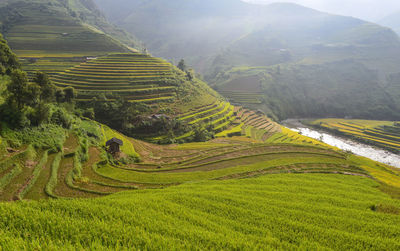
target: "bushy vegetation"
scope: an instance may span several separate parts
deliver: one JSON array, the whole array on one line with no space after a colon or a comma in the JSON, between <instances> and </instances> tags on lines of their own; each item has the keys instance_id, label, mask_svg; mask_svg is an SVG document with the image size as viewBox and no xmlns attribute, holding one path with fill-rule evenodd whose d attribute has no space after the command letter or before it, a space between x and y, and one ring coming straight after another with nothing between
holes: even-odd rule
<instances>
[{"instance_id":1,"label":"bushy vegetation","mask_svg":"<svg viewBox=\"0 0 400 251\"><path fill-rule=\"evenodd\" d=\"M1 76L6 74L10 75L13 69L17 69L19 67L19 63L16 56L10 49L7 43L4 39L2 35L0 33L0 74Z\"/></svg>"},{"instance_id":2,"label":"bushy vegetation","mask_svg":"<svg viewBox=\"0 0 400 251\"><path fill-rule=\"evenodd\" d=\"M62 150L62 146L66 137L65 133L65 129L55 124L44 124L37 127L26 127L22 129L16 130L12 130L8 128L4 123L1 132L2 137L4 137L8 143L9 146L16 148L18 148L24 145L31 144L36 148L41 149L46 149L52 152L57 152Z\"/></svg>"}]
</instances>

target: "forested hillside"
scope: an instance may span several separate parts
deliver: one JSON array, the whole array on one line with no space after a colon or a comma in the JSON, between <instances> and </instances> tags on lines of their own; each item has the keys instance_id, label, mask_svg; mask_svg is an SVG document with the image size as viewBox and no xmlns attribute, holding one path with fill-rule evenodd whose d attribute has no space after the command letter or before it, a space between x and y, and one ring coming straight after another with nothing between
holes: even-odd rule
<instances>
[{"instance_id":1,"label":"forested hillside","mask_svg":"<svg viewBox=\"0 0 400 251\"><path fill-rule=\"evenodd\" d=\"M400 45L398 36L390 29L357 19L323 13L294 4L253 5L236 0L216 1L174 1L170 3L156 0L148 1L120 1L95 0L113 22L141 38L154 54L177 60L184 58L197 70L204 74L209 83L220 90L233 92L226 95L233 102L261 109L280 118L307 116L312 117L331 116L384 119L399 119L400 106L395 102L398 96ZM238 88L239 84L229 85L238 82L245 86L250 86L248 91L241 95L242 89ZM258 80L254 83L240 82L248 77ZM257 96L253 88L254 84L261 91L262 97ZM345 101L337 105L337 97ZM255 103L247 100L257 100Z\"/></svg>"}]
</instances>

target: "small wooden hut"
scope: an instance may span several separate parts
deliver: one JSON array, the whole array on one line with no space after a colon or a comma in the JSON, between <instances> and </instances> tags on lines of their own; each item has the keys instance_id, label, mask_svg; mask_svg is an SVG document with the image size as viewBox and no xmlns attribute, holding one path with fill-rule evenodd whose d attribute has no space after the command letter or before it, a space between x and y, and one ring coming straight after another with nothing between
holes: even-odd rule
<instances>
[{"instance_id":1,"label":"small wooden hut","mask_svg":"<svg viewBox=\"0 0 400 251\"><path fill-rule=\"evenodd\" d=\"M123 141L119 139L114 137L106 142L107 151L112 154L119 153L120 151L120 146L123 146Z\"/></svg>"}]
</instances>

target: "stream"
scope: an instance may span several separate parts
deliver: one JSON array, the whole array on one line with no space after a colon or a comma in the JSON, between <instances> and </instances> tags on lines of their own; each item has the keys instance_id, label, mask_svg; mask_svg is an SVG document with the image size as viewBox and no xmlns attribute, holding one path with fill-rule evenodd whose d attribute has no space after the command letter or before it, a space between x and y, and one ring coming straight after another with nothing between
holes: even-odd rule
<instances>
[{"instance_id":1,"label":"stream","mask_svg":"<svg viewBox=\"0 0 400 251\"><path fill-rule=\"evenodd\" d=\"M346 151L350 151L355 154L361 156L366 157L379 162L390 165L395 167L400 168L400 155L372 146L334 135L309 127L301 123L300 120L294 119L289 119L282 122L283 125L291 129L304 135L321 141L325 143L339 148Z\"/></svg>"}]
</instances>

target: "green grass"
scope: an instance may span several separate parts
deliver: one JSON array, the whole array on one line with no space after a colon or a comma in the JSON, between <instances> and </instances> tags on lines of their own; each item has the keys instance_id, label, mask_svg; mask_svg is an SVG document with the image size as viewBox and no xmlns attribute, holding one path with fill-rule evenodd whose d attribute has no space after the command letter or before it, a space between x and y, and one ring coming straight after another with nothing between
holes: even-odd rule
<instances>
[{"instance_id":1,"label":"green grass","mask_svg":"<svg viewBox=\"0 0 400 251\"><path fill-rule=\"evenodd\" d=\"M175 183L198 181L208 179L214 179L235 174L239 174L254 171L258 171L268 169L272 169L276 167L301 163L303 164L318 163L323 163L342 164L346 161L335 158L324 157L317 154L313 155L291 157L290 154L282 154L275 156L271 156L272 160L266 161L259 161L258 163L247 165L241 165L237 162L236 166L220 169L204 171L200 171L168 173L160 173L156 175L153 173L145 173L121 169L107 165L98 167L97 172L101 175L120 181L125 182L150 183L154 184Z\"/></svg>"},{"instance_id":2,"label":"green grass","mask_svg":"<svg viewBox=\"0 0 400 251\"><path fill-rule=\"evenodd\" d=\"M231 104L224 102L223 105L224 108L221 110L217 112L207 116L203 117L201 117L190 122L189 124L194 124L203 122L208 120L213 119L219 116L223 115L228 112L229 109L233 110L233 106Z\"/></svg>"},{"instance_id":3,"label":"green grass","mask_svg":"<svg viewBox=\"0 0 400 251\"><path fill-rule=\"evenodd\" d=\"M392 223L398 220L398 215L373 211L371 207L381 205L399 209L399 201L391 199L376 188L378 184L372 180L360 177L337 175L311 174L277 174L251 179L201 182L159 190L125 192L104 198L91 200L61 200L42 202L28 202L0 204L0 244L3 249L35 249L58 250L85 249L99 250L106 249L171 250L251 250L255 249L266 250L276 249L287 250L301 249L310 250L322 249L345 250L355 249L372 250L399 250L400 226Z\"/></svg>"},{"instance_id":4,"label":"green grass","mask_svg":"<svg viewBox=\"0 0 400 251\"><path fill-rule=\"evenodd\" d=\"M60 165L60 163L62 159L63 154L60 151L55 157L51 165L51 172L50 177L47 184L46 185L45 189L45 193L52 198L58 198L58 196L54 194L54 190L57 185L58 182L64 182L62 181L58 181L57 174L58 176L58 172Z\"/></svg>"},{"instance_id":5,"label":"green grass","mask_svg":"<svg viewBox=\"0 0 400 251\"><path fill-rule=\"evenodd\" d=\"M12 147L20 147L21 145L30 144L37 148L46 149L50 149L54 152L61 151L63 143L65 139L65 131L62 127L55 125L51 124L47 124L37 127L28 127L21 130L12 130L4 126L1 132L2 136L12 143Z\"/></svg>"},{"instance_id":6,"label":"green grass","mask_svg":"<svg viewBox=\"0 0 400 251\"><path fill-rule=\"evenodd\" d=\"M216 133L216 137L228 137L230 135L237 134L241 134L242 130L242 128L244 125L244 123L242 123L230 129L226 130L223 131L217 134Z\"/></svg>"},{"instance_id":7,"label":"green grass","mask_svg":"<svg viewBox=\"0 0 400 251\"><path fill-rule=\"evenodd\" d=\"M106 126L102 125L101 127L101 131L103 140L103 146L105 146L106 142L114 137L115 137L123 141L123 145L120 150L129 156L137 157L139 156L137 152L136 152L132 143L129 139L114 130L113 130Z\"/></svg>"}]
</instances>

